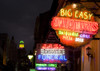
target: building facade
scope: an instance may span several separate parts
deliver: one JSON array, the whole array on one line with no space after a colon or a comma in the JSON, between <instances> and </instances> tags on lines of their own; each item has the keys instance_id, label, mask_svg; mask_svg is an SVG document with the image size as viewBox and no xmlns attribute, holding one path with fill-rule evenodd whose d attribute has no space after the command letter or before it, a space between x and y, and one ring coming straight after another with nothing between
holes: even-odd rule
<instances>
[{"instance_id":1,"label":"building facade","mask_svg":"<svg viewBox=\"0 0 100 71\"><path fill-rule=\"evenodd\" d=\"M9 38L8 34L4 33L1 33L0 36L0 69L1 71L6 69L4 68L7 68L7 48L9 47L10 43L9 42Z\"/></svg>"},{"instance_id":2,"label":"building facade","mask_svg":"<svg viewBox=\"0 0 100 71\"><path fill-rule=\"evenodd\" d=\"M70 59L73 59L71 60L73 64L72 66L72 71L100 71L100 68L99 67L100 65L99 64L100 64L100 48L99 47L100 47L100 28L99 27L98 34L92 39L91 42L79 48L75 48L74 50L73 48L71 49L71 48L69 48L69 57L70 57ZM87 9L90 9L92 13L93 11L94 15L95 15L95 19L99 24L100 25L100 21L99 20L100 20L100 8L99 5L100 5L100 2L98 0L95 0L95 1L90 1L90 0L72 0L71 2L70 0L59 0L54 2L55 5L56 5L56 8L53 8L53 7L55 7L55 6L52 5L51 10L53 8L53 11L50 11L49 14L52 13L51 17L49 17L49 20L47 20L48 22L46 22L46 25L44 24L44 21L43 24L41 23L41 25L45 26L46 27L46 26L49 27L50 26L50 22L51 22L52 17L56 16L59 11L63 7L66 6L67 4L71 4L71 3L80 3L85 6ZM39 28L40 26L39 25L37 26L38 27L37 30L40 30L40 31L36 31L39 32L37 33L38 37L36 36L37 39L35 39L36 42L35 45L36 43L45 43L45 42L48 43L48 42L52 42L52 40L49 40L50 38L53 38L51 37L52 35L50 33L52 33L52 31L49 31L50 30L50 28L49 29L46 29L47 28L41 27L41 28ZM90 57L90 58L88 58L87 54L86 54L86 49L88 46L91 47L92 50L93 58ZM38 20L37 20L38 22L37 23L40 24L39 22L40 20L42 20L41 22L44 20L38 17ZM60 40L58 39L57 43L60 43L60 42L58 42ZM42 34L38 34L38 33L43 32ZM41 15L45 15L45 13ZM45 30L45 31L41 31L41 30ZM48 16L46 15L47 18L49 15ZM49 24L48 26L47 24ZM45 33L45 35L43 33ZM58 37L56 36L56 38ZM42 38L41 40L40 38ZM39 42L40 40L41 42ZM53 39L56 40L56 39ZM94 8L94 7L96 7ZM50 36L48 37L48 36ZM67 48L66 46L65 46ZM45 18L44 18L45 19ZM39 21L38 20L39 20ZM100 26L99 26L100 27ZM49 33L48 33L49 32ZM36 35L36 34L35 34ZM38 41L38 42L37 42ZM63 45L63 44L62 45ZM72 56L71 56L72 55Z\"/></svg>"}]
</instances>

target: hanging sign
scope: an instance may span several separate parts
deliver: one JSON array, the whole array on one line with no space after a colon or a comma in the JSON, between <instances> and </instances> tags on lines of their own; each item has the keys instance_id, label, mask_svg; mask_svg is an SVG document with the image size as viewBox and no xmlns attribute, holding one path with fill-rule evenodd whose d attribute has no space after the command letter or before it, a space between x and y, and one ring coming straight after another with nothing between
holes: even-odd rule
<instances>
[{"instance_id":1,"label":"hanging sign","mask_svg":"<svg viewBox=\"0 0 100 71\"><path fill-rule=\"evenodd\" d=\"M61 8L57 15L58 16L53 17L51 23L51 27L55 30L57 35L60 40L61 43L67 46L78 47L79 47L88 43L89 43L93 36L94 35L96 35L98 31L98 23L96 22L95 21L93 13L92 13L86 9L86 8L79 4L70 4L63 8Z\"/></svg>"}]
</instances>

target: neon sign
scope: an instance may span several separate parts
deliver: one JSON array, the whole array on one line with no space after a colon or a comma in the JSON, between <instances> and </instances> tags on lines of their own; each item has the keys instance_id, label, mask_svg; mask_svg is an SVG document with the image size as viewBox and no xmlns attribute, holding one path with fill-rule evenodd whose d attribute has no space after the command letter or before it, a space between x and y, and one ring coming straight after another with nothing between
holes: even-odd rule
<instances>
[{"instance_id":1,"label":"neon sign","mask_svg":"<svg viewBox=\"0 0 100 71\"><path fill-rule=\"evenodd\" d=\"M96 34L98 29L98 23L97 22L93 22L80 20L73 19L65 18L58 17L54 17L51 23L52 28L56 30L63 30L67 31L65 30L70 31L75 31L79 33L85 33L92 34Z\"/></svg>"},{"instance_id":2,"label":"neon sign","mask_svg":"<svg viewBox=\"0 0 100 71\"><path fill-rule=\"evenodd\" d=\"M37 71L34 69L30 69L30 71Z\"/></svg>"},{"instance_id":3,"label":"neon sign","mask_svg":"<svg viewBox=\"0 0 100 71\"><path fill-rule=\"evenodd\" d=\"M40 52L37 56L37 61L42 61L40 62L47 63L63 63L67 61L67 58L66 58L64 46L61 46L61 44L53 44L47 43L49 44L42 44L41 47ZM37 62L37 63L38 63L39 62Z\"/></svg>"},{"instance_id":4,"label":"neon sign","mask_svg":"<svg viewBox=\"0 0 100 71\"><path fill-rule=\"evenodd\" d=\"M96 22L95 21L93 13L89 11L84 7L80 4L71 4L69 5L68 5L63 8L61 8L57 15L58 16L53 17L51 22L51 26L56 32L56 33L60 40L60 42L64 44L65 45L75 47L79 47L86 44L91 40L92 36L97 34L98 30L98 23Z\"/></svg>"},{"instance_id":5,"label":"neon sign","mask_svg":"<svg viewBox=\"0 0 100 71\"><path fill-rule=\"evenodd\" d=\"M20 43L19 46L19 48L24 48L24 41L21 40L19 43Z\"/></svg>"},{"instance_id":6,"label":"neon sign","mask_svg":"<svg viewBox=\"0 0 100 71\"><path fill-rule=\"evenodd\" d=\"M56 68L54 67L36 67L37 70L56 70Z\"/></svg>"},{"instance_id":7,"label":"neon sign","mask_svg":"<svg viewBox=\"0 0 100 71\"><path fill-rule=\"evenodd\" d=\"M50 44L46 45L48 44L43 44L41 50L41 54L44 55L55 55L53 54L57 55L61 55L65 54L65 51L64 47L59 44Z\"/></svg>"},{"instance_id":8,"label":"neon sign","mask_svg":"<svg viewBox=\"0 0 100 71\"><path fill-rule=\"evenodd\" d=\"M72 37L70 36L76 37L85 38L89 38L93 37L89 34L80 34L76 32L72 32L62 31L57 31L55 32L59 35L57 36L63 35L63 37L61 38L67 39L69 38L67 36ZM71 39L73 38L70 38L70 40Z\"/></svg>"},{"instance_id":9,"label":"neon sign","mask_svg":"<svg viewBox=\"0 0 100 71\"><path fill-rule=\"evenodd\" d=\"M74 39L70 36L62 36L62 39L68 40L72 40Z\"/></svg>"},{"instance_id":10,"label":"neon sign","mask_svg":"<svg viewBox=\"0 0 100 71\"><path fill-rule=\"evenodd\" d=\"M60 55L65 54L65 53L64 49L41 49L41 54L44 55L51 55L55 54L56 55Z\"/></svg>"},{"instance_id":11,"label":"neon sign","mask_svg":"<svg viewBox=\"0 0 100 71\"><path fill-rule=\"evenodd\" d=\"M58 31L58 34L60 35L64 35L73 36L77 36L75 37L79 36L79 33L73 32L62 31Z\"/></svg>"},{"instance_id":12,"label":"neon sign","mask_svg":"<svg viewBox=\"0 0 100 71\"><path fill-rule=\"evenodd\" d=\"M61 44L52 44L48 43L50 44L42 44L41 49L64 49L64 46L61 46Z\"/></svg>"},{"instance_id":13,"label":"neon sign","mask_svg":"<svg viewBox=\"0 0 100 71\"><path fill-rule=\"evenodd\" d=\"M24 48L24 44L19 44L19 48Z\"/></svg>"},{"instance_id":14,"label":"neon sign","mask_svg":"<svg viewBox=\"0 0 100 71\"><path fill-rule=\"evenodd\" d=\"M87 34L80 34L80 37L83 38L90 38L91 36Z\"/></svg>"},{"instance_id":15,"label":"neon sign","mask_svg":"<svg viewBox=\"0 0 100 71\"><path fill-rule=\"evenodd\" d=\"M35 66L38 67L46 67L48 65L46 64L37 64L36 62Z\"/></svg>"},{"instance_id":16,"label":"neon sign","mask_svg":"<svg viewBox=\"0 0 100 71\"><path fill-rule=\"evenodd\" d=\"M21 39L20 44L24 44L24 40L23 42Z\"/></svg>"},{"instance_id":17,"label":"neon sign","mask_svg":"<svg viewBox=\"0 0 100 71\"><path fill-rule=\"evenodd\" d=\"M80 42L84 42L84 39L80 38L75 38L75 41Z\"/></svg>"},{"instance_id":18,"label":"neon sign","mask_svg":"<svg viewBox=\"0 0 100 71\"><path fill-rule=\"evenodd\" d=\"M35 66L38 67L57 67L57 64L42 64L38 63L40 64L36 63Z\"/></svg>"},{"instance_id":19,"label":"neon sign","mask_svg":"<svg viewBox=\"0 0 100 71\"><path fill-rule=\"evenodd\" d=\"M47 60L62 60L66 61L67 60L65 56L66 55L38 55L38 59Z\"/></svg>"},{"instance_id":20,"label":"neon sign","mask_svg":"<svg viewBox=\"0 0 100 71\"><path fill-rule=\"evenodd\" d=\"M85 12L77 10L73 11L71 10L73 9L66 9L62 8L61 10L60 8L60 16L65 17L70 17L79 18L91 20L93 16L93 14L91 13L89 13L85 11Z\"/></svg>"},{"instance_id":21,"label":"neon sign","mask_svg":"<svg viewBox=\"0 0 100 71\"><path fill-rule=\"evenodd\" d=\"M57 67L57 64L48 64L48 67Z\"/></svg>"}]
</instances>

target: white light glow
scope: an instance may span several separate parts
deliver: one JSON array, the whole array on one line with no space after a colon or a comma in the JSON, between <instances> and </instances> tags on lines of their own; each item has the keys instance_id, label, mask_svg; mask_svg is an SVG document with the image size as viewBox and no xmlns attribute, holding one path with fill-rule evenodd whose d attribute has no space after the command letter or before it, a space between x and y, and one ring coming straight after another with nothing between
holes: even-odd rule
<instances>
[{"instance_id":1,"label":"white light glow","mask_svg":"<svg viewBox=\"0 0 100 71\"><path fill-rule=\"evenodd\" d=\"M41 54L44 55L55 55L53 54L57 55L61 55L65 54L65 50L63 49L41 49Z\"/></svg>"},{"instance_id":2,"label":"white light glow","mask_svg":"<svg viewBox=\"0 0 100 71\"><path fill-rule=\"evenodd\" d=\"M33 55L28 55L28 58L31 60L33 57Z\"/></svg>"},{"instance_id":3,"label":"white light glow","mask_svg":"<svg viewBox=\"0 0 100 71\"><path fill-rule=\"evenodd\" d=\"M84 39L82 38L75 38L75 41L78 42L84 42Z\"/></svg>"},{"instance_id":4,"label":"white light glow","mask_svg":"<svg viewBox=\"0 0 100 71\"><path fill-rule=\"evenodd\" d=\"M75 4L73 4L72 7L75 8L78 6Z\"/></svg>"}]
</instances>

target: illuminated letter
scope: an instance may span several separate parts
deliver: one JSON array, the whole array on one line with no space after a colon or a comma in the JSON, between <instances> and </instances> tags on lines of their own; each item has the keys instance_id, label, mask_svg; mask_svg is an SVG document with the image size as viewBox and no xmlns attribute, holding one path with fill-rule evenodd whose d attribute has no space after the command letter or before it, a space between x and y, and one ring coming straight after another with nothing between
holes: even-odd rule
<instances>
[{"instance_id":1,"label":"illuminated letter","mask_svg":"<svg viewBox=\"0 0 100 71\"><path fill-rule=\"evenodd\" d=\"M38 59L41 59L41 55L38 55Z\"/></svg>"},{"instance_id":2,"label":"illuminated letter","mask_svg":"<svg viewBox=\"0 0 100 71\"><path fill-rule=\"evenodd\" d=\"M42 49L41 50L41 54L44 54L44 51L46 50Z\"/></svg>"},{"instance_id":3,"label":"illuminated letter","mask_svg":"<svg viewBox=\"0 0 100 71\"><path fill-rule=\"evenodd\" d=\"M63 60L63 55L60 55L59 60Z\"/></svg>"},{"instance_id":4,"label":"illuminated letter","mask_svg":"<svg viewBox=\"0 0 100 71\"><path fill-rule=\"evenodd\" d=\"M46 44L43 44L42 47L44 50L46 48Z\"/></svg>"},{"instance_id":5,"label":"illuminated letter","mask_svg":"<svg viewBox=\"0 0 100 71\"><path fill-rule=\"evenodd\" d=\"M42 55L42 59L45 60L47 59L47 55Z\"/></svg>"},{"instance_id":6,"label":"illuminated letter","mask_svg":"<svg viewBox=\"0 0 100 71\"><path fill-rule=\"evenodd\" d=\"M65 16L67 16L67 12L68 13L66 9L65 11Z\"/></svg>"},{"instance_id":7,"label":"illuminated letter","mask_svg":"<svg viewBox=\"0 0 100 71\"><path fill-rule=\"evenodd\" d=\"M58 60L58 55L56 55L55 54L54 59Z\"/></svg>"},{"instance_id":8,"label":"illuminated letter","mask_svg":"<svg viewBox=\"0 0 100 71\"><path fill-rule=\"evenodd\" d=\"M94 14L89 14L89 21L93 15Z\"/></svg>"},{"instance_id":9,"label":"illuminated letter","mask_svg":"<svg viewBox=\"0 0 100 71\"><path fill-rule=\"evenodd\" d=\"M90 35L82 34L80 34L80 37L85 38L90 38Z\"/></svg>"},{"instance_id":10,"label":"illuminated letter","mask_svg":"<svg viewBox=\"0 0 100 71\"><path fill-rule=\"evenodd\" d=\"M63 33L63 31L59 31L59 35L62 35Z\"/></svg>"},{"instance_id":11,"label":"illuminated letter","mask_svg":"<svg viewBox=\"0 0 100 71\"><path fill-rule=\"evenodd\" d=\"M52 59L52 55L47 55L47 59L49 60Z\"/></svg>"},{"instance_id":12,"label":"illuminated letter","mask_svg":"<svg viewBox=\"0 0 100 71\"><path fill-rule=\"evenodd\" d=\"M85 15L84 19L88 19L88 17L87 12L84 12L84 17Z\"/></svg>"},{"instance_id":13,"label":"illuminated letter","mask_svg":"<svg viewBox=\"0 0 100 71\"><path fill-rule=\"evenodd\" d=\"M80 34L73 32L72 32L72 36L76 36L76 37Z\"/></svg>"},{"instance_id":14,"label":"illuminated letter","mask_svg":"<svg viewBox=\"0 0 100 71\"><path fill-rule=\"evenodd\" d=\"M75 18L78 18L77 14L80 12L77 10L75 12Z\"/></svg>"},{"instance_id":15,"label":"illuminated letter","mask_svg":"<svg viewBox=\"0 0 100 71\"><path fill-rule=\"evenodd\" d=\"M80 16L83 20L83 12L80 12L79 17L80 19Z\"/></svg>"},{"instance_id":16,"label":"illuminated letter","mask_svg":"<svg viewBox=\"0 0 100 71\"><path fill-rule=\"evenodd\" d=\"M66 59L64 54L64 58L65 62L67 59Z\"/></svg>"},{"instance_id":17,"label":"illuminated letter","mask_svg":"<svg viewBox=\"0 0 100 71\"><path fill-rule=\"evenodd\" d=\"M68 13L68 17L72 17L72 13L71 9L69 9L67 15Z\"/></svg>"},{"instance_id":18,"label":"illuminated letter","mask_svg":"<svg viewBox=\"0 0 100 71\"><path fill-rule=\"evenodd\" d=\"M65 14L64 9L61 9L60 12L60 16L64 16Z\"/></svg>"}]
</instances>

